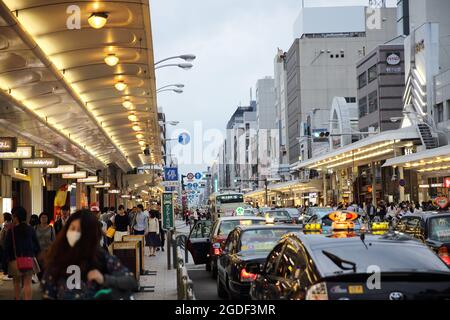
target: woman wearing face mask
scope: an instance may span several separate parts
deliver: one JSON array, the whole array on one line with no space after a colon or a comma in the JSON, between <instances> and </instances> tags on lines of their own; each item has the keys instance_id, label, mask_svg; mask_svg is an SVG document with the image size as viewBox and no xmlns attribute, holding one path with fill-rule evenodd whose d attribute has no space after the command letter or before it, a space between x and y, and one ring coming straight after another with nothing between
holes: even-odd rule
<instances>
[{"instance_id":1,"label":"woman wearing face mask","mask_svg":"<svg viewBox=\"0 0 450 320\"><path fill-rule=\"evenodd\" d=\"M96 218L90 211L79 211L70 216L64 228L57 237L48 254L42 283L43 299L70 300L83 300L96 299L101 289L111 290L119 295L129 293L136 290L137 283L133 275L116 257L111 255L100 247L100 240L102 236L102 231Z\"/></svg>"}]
</instances>

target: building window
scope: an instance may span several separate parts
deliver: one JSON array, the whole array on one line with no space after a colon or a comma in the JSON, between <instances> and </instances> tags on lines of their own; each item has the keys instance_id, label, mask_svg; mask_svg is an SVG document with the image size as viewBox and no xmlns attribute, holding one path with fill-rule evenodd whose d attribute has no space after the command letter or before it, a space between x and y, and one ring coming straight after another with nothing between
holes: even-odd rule
<instances>
[{"instance_id":1,"label":"building window","mask_svg":"<svg viewBox=\"0 0 450 320\"><path fill-rule=\"evenodd\" d=\"M435 105L435 120L438 124L439 123L444 121L444 112L443 103L442 103Z\"/></svg>"},{"instance_id":2,"label":"building window","mask_svg":"<svg viewBox=\"0 0 450 320\"><path fill-rule=\"evenodd\" d=\"M371 67L368 71L368 79L369 83L377 79L378 74L377 71L377 65L375 65Z\"/></svg>"},{"instance_id":3,"label":"building window","mask_svg":"<svg viewBox=\"0 0 450 320\"><path fill-rule=\"evenodd\" d=\"M446 120L450 120L450 100L447 100L447 111L448 119Z\"/></svg>"},{"instance_id":4,"label":"building window","mask_svg":"<svg viewBox=\"0 0 450 320\"><path fill-rule=\"evenodd\" d=\"M378 102L377 91L373 91L375 92L370 93L368 97L368 112L369 114L374 112L378 110Z\"/></svg>"},{"instance_id":5,"label":"building window","mask_svg":"<svg viewBox=\"0 0 450 320\"><path fill-rule=\"evenodd\" d=\"M358 77L358 81L359 89L360 89L366 86L367 84L367 76L365 71L363 74L362 74Z\"/></svg>"},{"instance_id":6,"label":"building window","mask_svg":"<svg viewBox=\"0 0 450 320\"><path fill-rule=\"evenodd\" d=\"M359 100L359 118L361 118L367 115L368 114L367 109L367 97L365 97Z\"/></svg>"},{"instance_id":7,"label":"building window","mask_svg":"<svg viewBox=\"0 0 450 320\"><path fill-rule=\"evenodd\" d=\"M349 103L356 103L356 98L354 97L345 97L346 102Z\"/></svg>"}]
</instances>

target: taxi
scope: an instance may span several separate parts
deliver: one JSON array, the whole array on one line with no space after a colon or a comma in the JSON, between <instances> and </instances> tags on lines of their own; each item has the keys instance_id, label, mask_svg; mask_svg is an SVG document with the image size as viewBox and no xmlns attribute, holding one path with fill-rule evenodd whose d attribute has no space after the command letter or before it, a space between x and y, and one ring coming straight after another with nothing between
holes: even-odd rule
<instances>
[{"instance_id":1,"label":"taxi","mask_svg":"<svg viewBox=\"0 0 450 320\"><path fill-rule=\"evenodd\" d=\"M301 230L299 226L282 224L277 224L267 221L266 225L237 226L229 235L224 245L224 247L218 259L217 266L218 271L217 280L217 290L219 297L223 298L238 299L244 299L249 298L250 285L257 275L247 271L246 268L247 264L260 264L264 262L267 256L284 234Z\"/></svg>"},{"instance_id":2,"label":"taxi","mask_svg":"<svg viewBox=\"0 0 450 320\"><path fill-rule=\"evenodd\" d=\"M315 214L309 218L304 226L305 230L315 229L319 229L325 232L328 232L332 230L364 230L369 228L362 220L361 215L355 212L350 211L346 210L335 211L331 210L324 210Z\"/></svg>"},{"instance_id":3,"label":"taxi","mask_svg":"<svg viewBox=\"0 0 450 320\"><path fill-rule=\"evenodd\" d=\"M266 220L261 217L238 215L240 216L223 217L216 219L214 223L208 220L201 220L196 223L190 233L187 242L187 249L191 254L196 265L206 264L206 271L212 271L212 277L216 279L217 273L217 259L220 255L223 249L223 245L229 234L235 227L242 225L265 224Z\"/></svg>"},{"instance_id":4,"label":"taxi","mask_svg":"<svg viewBox=\"0 0 450 320\"><path fill-rule=\"evenodd\" d=\"M285 235L269 254L264 264L247 264L246 271L257 275L250 288L250 297L255 300L402 300L429 299L450 299L450 270L442 260L423 243L406 234L389 230L387 224L375 224L366 229L355 230L357 219L350 211L333 212L327 216L330 226L317 228L317 223L306 230Z\"/></svg>"},{"instance_id":5,"label":"taxi","mask_svg":"<svg viewBox=\"0 0 450 320\"><path fill-rule=\"evenodd\" d=\"M397 224L395 230L409 234L422 241L438 254L445 263L450 267L450 258L449 254L450 246L450 212L424 212L422 213L404 215Z\"/></svg>"}]
</instances>

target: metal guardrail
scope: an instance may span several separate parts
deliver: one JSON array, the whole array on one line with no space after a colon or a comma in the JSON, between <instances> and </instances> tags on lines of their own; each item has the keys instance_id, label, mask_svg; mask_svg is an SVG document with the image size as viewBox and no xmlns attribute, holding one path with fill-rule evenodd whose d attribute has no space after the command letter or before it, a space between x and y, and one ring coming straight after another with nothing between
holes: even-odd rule
<instances>
[{"instance_id":1,"label":"metal guardrail","mask_svg":"<svg viewBox=\"0 0 450 320\"><path fill-rule=\"evenodd\" d=\"M174 240L174 234L171 239L173 247L174 259L174 267L176 267L177 273L177 296L178 300L195 300L194 289L193 281L189 277L188 272L185 266L185 260L187 263L187 252L186 243L187 237L184 235L179 235ZM183 255L180 249L184 249L185 253L185 259L183 259Z\"/></svg>"}]
</instances>

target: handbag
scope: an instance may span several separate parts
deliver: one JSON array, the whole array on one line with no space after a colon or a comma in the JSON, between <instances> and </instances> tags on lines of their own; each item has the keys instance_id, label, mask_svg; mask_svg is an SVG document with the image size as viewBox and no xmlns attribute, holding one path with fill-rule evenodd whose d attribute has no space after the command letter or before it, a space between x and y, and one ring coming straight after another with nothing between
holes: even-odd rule
<instances>
[{"instance_id":1,"label":"handbag","mask_svg":"<svg viewBox=\"0 0 450 320\"><path fill-rule=\"evenodd\" d=\"M115 234L116 230L114 226L110 226L107 230L106 233L106 237L111 238L113 238Z\"/></svg>"},{"instance_id":2,"label":"handbag","mask_svg":"<svg viewBox=\"0 0 450 320\"><path fill-rule=\"evenodd\" d=\"M21 272L23 272L30 271L34 269L34 261L33 257L18 257L17 255L15 238L14 229L14 225L11 230L13 230L12 231L13 244L14 254L16 258L17 269Z\"/></svg>"}]
</instances>

